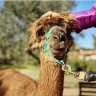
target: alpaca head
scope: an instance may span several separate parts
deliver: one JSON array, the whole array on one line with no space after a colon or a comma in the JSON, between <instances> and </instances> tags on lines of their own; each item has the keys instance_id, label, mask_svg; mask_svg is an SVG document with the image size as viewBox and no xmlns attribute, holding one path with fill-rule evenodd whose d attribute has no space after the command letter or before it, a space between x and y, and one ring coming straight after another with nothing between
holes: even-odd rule
<instances>
[{"instance_id":1,"label":"alpaca head","mask_svg":"<svg viewBox=\"0 0 96 96\"><path fill-rule=\"evenodd\" d=\"M70 37L70 41L71 39L70 44L68 42L69 36L67 40L67 35L63 28L59 26L54 26L50 28L45 37L44 45L42 46L44 46L43 49L44 52L50 51L50 52L54 57L58 59L62 59L63 56L64 58L64 54L69 51L69 49L73 43L73 40L71 36Z\"/></svg>"},{"instance_id":2,"label":"alpaca head","mask_svg":"<svg viewBox=\"0 0 96 96\"><path fill-rule=\"evenodd\" d=\"M63 14L59 14L61 15L57 17L52 18L54 17L46 18L48 17L41 18L34 22L31 27L30 27L28 31L29 33L30 38L29 42L28 49L33 49L39 47L43 49L44 47L46 52L47 49L49 48L45 48L46 46L46 44L45 44L47 41L48 45L47 47L49 47L50 51L54 57L58 58L56 59L62 59L60 58L64 57L65 52L67 52L73 44L73 39L71 35L71 32L76 32L75 28L79 26L76 25L78 25L76 20L75 19L71 14L67 13L61 13Z\"/></svg>"}]
</instances>

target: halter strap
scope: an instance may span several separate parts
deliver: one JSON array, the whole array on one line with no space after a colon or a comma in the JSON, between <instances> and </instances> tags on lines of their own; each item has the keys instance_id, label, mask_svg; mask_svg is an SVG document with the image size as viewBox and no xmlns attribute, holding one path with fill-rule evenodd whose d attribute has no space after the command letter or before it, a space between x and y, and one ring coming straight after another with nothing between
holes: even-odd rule
<instances>
[{"instance_id":1,"label":"halter strap","mask_svg":"<svg viewBox=\"0 0 96 96\"><path fill-rule=\"evenodd\" d=\"M66 42L65 54L64 55L63 59L59 60L52 55L50 50L48 41L51 35L52 30L56 28L58 26L54 26L50 28L46 35L46 37L44 43L43 52L47 54L47 55L58 63L62 65L64 65L64 58L66 57L68 49L70 49L68 47L68 43L66 35L66 33L64 33L65 38Z\"/></svg>"}]
</instances>

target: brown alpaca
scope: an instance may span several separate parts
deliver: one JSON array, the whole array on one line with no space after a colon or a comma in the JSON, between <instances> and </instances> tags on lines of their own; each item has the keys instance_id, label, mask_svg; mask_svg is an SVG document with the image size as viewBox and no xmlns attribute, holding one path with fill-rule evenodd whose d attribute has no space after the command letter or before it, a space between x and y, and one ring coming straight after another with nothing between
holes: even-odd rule
<instances>
[{"instance_id":1,"label":"brown alpaca","mask_svg":"<svg viewBox=\"0 0 96 96\"><path fill-rule=\"evenodd\" d=\"M40 78L38 83L36 82L30 78L18 72L11 69L1 69L0 72L0 96L62 96L63 94L63 89L64 73L61 69L62 66L55 61L42 51L44 45L44 41L46 36L46 34L51 27L56 26L53 30L52 29L51 35L48 41L50 50L53 56L58 59L60 60L61 59L64 57L66 45L68 45L68 49L69 48L73 45L73 40L70 34L72 32L77 30L75 30L76 28L77 22L74 18L73 16L72 16L68 13L62 13L61 16L53 18L47 19L49 18L41 18L36 21L29 29L30 39L28 49L35 49L33 48L39 47L40 49L40 61L41 65L40 72ZM67 56L65 56L64 61L65 65L66 64ZM67 41L66 43L65 35L66 35ZM64 35L65 31L67 33Z\"/></svg>"}]
</instances>

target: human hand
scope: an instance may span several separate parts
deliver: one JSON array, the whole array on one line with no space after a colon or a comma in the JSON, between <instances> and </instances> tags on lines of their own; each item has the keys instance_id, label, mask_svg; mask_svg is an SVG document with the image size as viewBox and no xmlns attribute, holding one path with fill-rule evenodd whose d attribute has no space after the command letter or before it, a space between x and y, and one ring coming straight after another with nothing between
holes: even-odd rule
<instances>
[{"instance_id":1,"label":"human hand","mask_svg":"<svg viewBox=\"0 0 96 96\"><path fill-rule=\"evenodd\" d=\"M47 18L60 16L60 14L55 12L49 11L48 12L41 16L42 17L47 17Z\"/></svg>"}]
</instances>

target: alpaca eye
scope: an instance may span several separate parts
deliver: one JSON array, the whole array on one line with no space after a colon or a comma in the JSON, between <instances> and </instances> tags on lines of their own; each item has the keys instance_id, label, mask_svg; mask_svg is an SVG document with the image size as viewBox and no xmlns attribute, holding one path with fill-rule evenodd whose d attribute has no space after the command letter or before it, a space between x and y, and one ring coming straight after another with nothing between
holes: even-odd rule
<instances>
[{"instance_id":1,"label":"alpaca eye","mask_svg":"<svg viewBox=\"0 0 96 96\"><path fill-rule=\"evenodd\" d=\"M45 32L46 31L41 30L38 32L38 36L44 36Z\"/></svg>"}]
</instances>

